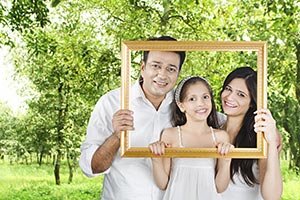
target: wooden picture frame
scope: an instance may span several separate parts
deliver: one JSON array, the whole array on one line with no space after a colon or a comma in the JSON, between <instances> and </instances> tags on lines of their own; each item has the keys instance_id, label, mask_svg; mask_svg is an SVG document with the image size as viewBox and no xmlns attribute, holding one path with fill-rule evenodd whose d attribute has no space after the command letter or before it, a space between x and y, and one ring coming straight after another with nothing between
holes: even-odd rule
<instances>
[{"instance_id":1,"label":"wooden picture frame","mask_svg":"<svg viewBox=\"0 0 300 200\"><path fill-rule=\"evenodd\" d=\"M130 74L131 62L131 51L135 51L139 50L146 51L223 51L253 51L257 52L257 109L267 108L267 43L263 41L238 42L226 41L123 41L121 48L122 63L121 76L121 109L129 109L130 90L131 80ZM266 158L267 144L262 133L260 131L257 135L257 144L256 148L236 148L231 152L225 156L220 156L217 152L217 148L167 148L164 157L213 157L217 158L220 157L243 158ZM148 147L130 147L130 132L124 130L121 134L121 140L120 153L121 157L155 157L150 151Z\"/></svg>"}]
</instances>

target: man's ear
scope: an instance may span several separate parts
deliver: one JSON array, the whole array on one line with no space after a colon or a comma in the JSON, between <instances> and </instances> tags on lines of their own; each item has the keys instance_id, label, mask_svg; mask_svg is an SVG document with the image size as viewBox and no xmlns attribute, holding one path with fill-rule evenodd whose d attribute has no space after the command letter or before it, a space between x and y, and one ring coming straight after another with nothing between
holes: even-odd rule
<instances>
[{"instance_id":1,"label":"man's ear","mask_svg":"<svg viewBox=\"0 0 300 200\"><path fill-rule=\"evenodd\" d=\"M146 64L143 60L141 63L141 71L144 71L145 69Z\"/></svg>"}]
</instances>

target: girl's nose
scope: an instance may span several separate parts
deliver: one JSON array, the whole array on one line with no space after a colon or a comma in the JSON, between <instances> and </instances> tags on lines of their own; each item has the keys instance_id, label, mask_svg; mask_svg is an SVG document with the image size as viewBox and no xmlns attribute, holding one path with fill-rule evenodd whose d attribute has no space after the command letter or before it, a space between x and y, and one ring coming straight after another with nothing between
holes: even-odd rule
<instances>
[{"instance_id":1,"label":"girl's nose","mask_svg":"<svg viewBox=\"0 0 300 200\"><path fill-rule=\"evenodd\" d=\"M202 98L198 98L197 103L199 105L203 105L204 103L202 102L204 102Z\"/></svg>"}]
</instances>

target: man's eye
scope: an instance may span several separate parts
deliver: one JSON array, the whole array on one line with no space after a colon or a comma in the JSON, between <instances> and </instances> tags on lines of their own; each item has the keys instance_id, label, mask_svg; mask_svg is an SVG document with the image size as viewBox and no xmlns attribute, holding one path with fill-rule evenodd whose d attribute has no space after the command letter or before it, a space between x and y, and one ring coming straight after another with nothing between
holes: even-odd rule
<instances>
[{"instance_id":1,"label":"man's eye","mask_svg":"<svg viewBox=\"0 0 300 200\"><path fill-rule=\"evenodd\" d=\"M167 71L171 73L177 72L177 69L175 68L169 67L171 68L167 68Z\"/></svg>"}]
</instances>

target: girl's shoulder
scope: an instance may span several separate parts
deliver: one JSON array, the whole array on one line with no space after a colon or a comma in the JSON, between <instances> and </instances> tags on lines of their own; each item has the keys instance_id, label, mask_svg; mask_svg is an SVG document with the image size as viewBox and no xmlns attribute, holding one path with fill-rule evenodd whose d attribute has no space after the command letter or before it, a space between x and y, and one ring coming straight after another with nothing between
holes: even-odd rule
<instances>
[{"instance_id":1,"label":"girl's shoulder","mask_svg":"<svg viewBox=\"0 0 300 200\"><path fill-rule=\"evenodd\" d=\"M213 129L214 132L219 141L229 141L230 138L228 133L224 130L218 129Z\"/></svg>"},{"instance_id":2,"label":"girl's shoulder","mask_svg":"<svg viewBox=\"0 0 300 200\"><path fill-rule=\"evenodd\" d=\"M220 129L213 129L214 133L217 134L226 134L228 133L224 130Z\"/></svg>"},{"instance_id":3,"label":"girl's shoulder","mask_svg":"<svg viewBox=\"0 0 300 200\"><path fill-rule=\"evenodd\" d=\"M175 136L175 133L178 133L178 128L176 127L169 127L171 128L167 128L163 130L162 134L166 136L171 136L171 138L174 134Z\"/></svg>"},{"instance_id":4,"label":"girl's shoulder","mask_svg":"<svg viewBox=\"0 0 300 200\"><path fill-rule=\"evenodd\" d=\"M178 128L176 127L169 127L171 128L167 128L163 130L162 135L162 139L165 141L173 141L178 138Z\"/></svg>"}]
</instances>

